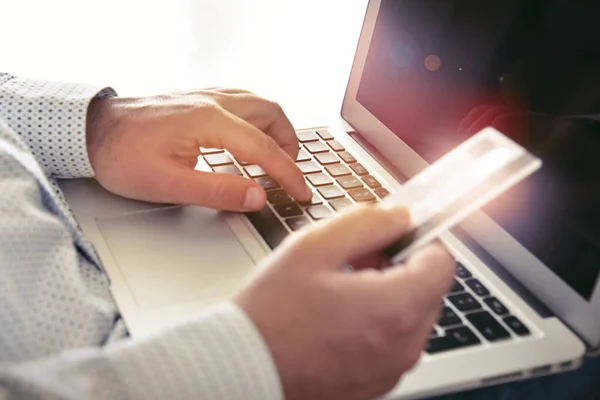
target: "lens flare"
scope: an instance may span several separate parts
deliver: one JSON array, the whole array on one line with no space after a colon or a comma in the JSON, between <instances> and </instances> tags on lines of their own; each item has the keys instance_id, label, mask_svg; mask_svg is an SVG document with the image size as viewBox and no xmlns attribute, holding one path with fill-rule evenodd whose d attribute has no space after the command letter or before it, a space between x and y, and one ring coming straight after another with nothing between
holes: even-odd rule
<instances>
[{"instance_id":1,"label":"lens flare","mask_svg":"<svg viewBox=\"0 0 600 400\"><path fill-rule=\"evenodd\" d=\"M441 66L441 62L440 58L436 55L429 55L425 58L424 63L426 68L430 71L438 71Z\"/></svg>"}]
</instances>

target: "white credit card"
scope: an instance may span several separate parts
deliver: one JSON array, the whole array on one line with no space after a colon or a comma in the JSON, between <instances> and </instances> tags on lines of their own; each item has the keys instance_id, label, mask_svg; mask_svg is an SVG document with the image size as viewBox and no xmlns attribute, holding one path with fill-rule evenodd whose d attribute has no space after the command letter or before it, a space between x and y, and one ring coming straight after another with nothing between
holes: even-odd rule
<instances>
[{"instance_id":1,"label":"white credit card","mask_svg":"<svg viewBox=\"0 0 600 400\"><path fill-rule=\"evenodd\" d=\"M407 234L386 249L386 253L393 262L400 262L421 246L427 244L496 197L528 176L541 167L542 161L522 147L493 128L486 128L467 140L416 175L383 201L381 206L387 207L404 204L409 210L411 215L411 227Z\"/></svg>"}]
</instances>

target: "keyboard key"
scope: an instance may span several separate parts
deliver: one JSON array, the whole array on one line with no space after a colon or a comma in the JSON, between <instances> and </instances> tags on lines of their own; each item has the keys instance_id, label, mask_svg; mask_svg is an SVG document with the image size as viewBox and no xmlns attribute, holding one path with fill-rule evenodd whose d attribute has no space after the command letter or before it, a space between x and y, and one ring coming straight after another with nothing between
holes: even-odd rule
<instances>
[{"instance_id":1,"label":"keyboard key","mask_svg":"<svg viewBox=\"0 0 600 400\"><path fill-rule=\"evenodd\" d=\"M447 297L449 301L451 301L454 306L460 311L469 311L478 309L482 308L480 304L471 294L467 293L460 293L462 294L451 295Z\"/></svg>"},{"instance_id":2,"label":"keyboard key","mask_svg":"<svg viewBox=\"0 0 600 400\"><path fill-rule=\"evenodd\" d=\"M336 140L330 140L332 141L328 141L327 143L332 150L336 152L340 152L345 151L345 148Z\"/></svg>"},{"instance_id":3,"label":"keyboard key","mask_svg":"<svg viewBox=\"0 0 600 400\"><path fill-rule=\"evenodd\" d=\"M486 311L482 311L480 312L472 313L467 315L467 318L475 327L487 340L492 342L505 339L510 338L510 333L498 323L494 317Z\"/></svg>"},{"instance_id":4,"label":"keyboard key","mask_svg":"<svg viewBox=\"0 0 600 400\"><path fill-rule=\"evenodd\" d=\"M323 199L317 194L313 192L313 196L310 201L300 203L301 205L307 207L305 206L318 205L323 204Z\"/></svg>"},{"instance_id":5,"label":"keyboard key","mask_svg":"<svg viewBox=\"0 0 600 400\"><path fill-rule=\"evenodd\" d=\"M368 173L368 171L359 163L353 163L355 164L350 164L350 168L358 175L367 175Z\"/></svg>"},{"instance_id":6,"label":"keyboard key","mask_svg":"<svg viewBox=\"0 0 600 400\"><path fill-rule=\"evenodd\" d=\"M376 189L374 188L379 188L382 186L381 185L377 179L370 175L367 175L362 178L365 183L371 188Z\"/></svg>"},{"instance_id":7,"label":"keyboard key","mask_svg":"<svg viewBox=\"0 0 600 400\"><path fill-rule=\"evenodd\" d=\"M201 146L200 150L200 154L203 155L213 154L220 153L224 153L224 150L222 149L210 148L202 148Z\"/></svg>"},{"instance_id":8,"label":"keyboard key","mask_svg":"<svg viewBox=\"0 0 600 400\"><path fill-rule=\"evenodd\" d=\"M327 200L341 197L345 197L345 195L343 191L336 186L323 186L325 187L320 187L317 189L323 198Z\"/></svg>"},{"instance_id":9,"label":"keyboard key","mask_svg":"<svg viewBox=\"0 0 600 400\"><path fill-rule=\"evenodd\" d=\"M349 164L356 162L356 160L352 154L346 151L338 153L339 157L345 162Z\"/></svg>"},{"instance_id":10,"label":"keyboard key","mask_svg":"<svg viewBox=\"0 0 600 400\"><path fill-rule=\"evenodd\" d=\"M318 141L319 140L316 134L312 131L302 131L296 133L297 135L298 141L303 143L306 142Z\"/></svg>"},{"instance_id":11,"label":"keyboard key","mask_svg":"<svg viewBox=\"0 0 600 400\"><path fill-rule=\"evenodd\" d=\"M339 212L340 211L345 208L353 205L354 203L349 199L345 197L343 198L334 199L330 201L329 202L329 203L335 211Z\"/></svg>"},{"instance_id":12,"label":"keyboard key","mask_svg":"<svg viewBox=\"0 0 600 400\"><path fill-rule=\"evenodd\" d=\"M461 318L449 307L444 307L441 311L439 320L438 320L437 324L442 327L453 325L457 325L462 324Z\"/></svg>"},{"instance_id":13,"label":"keyboard key","mask_svg":"<svg viewBox=\"0 0 600 400\"><path fill-rule=\"evenodd\" d=\"M275 249L289 234L287 229L270 208L267 206L261 210L256 212L251 212L245 213L246 216L271 249Z\"/></svg>"},{"instance_id":14,"label":"keyboard key","mask_svg":"<svg viewBox=\"0 0 600 400\"><path fill-rule=\"evenodd\" d=\"M273 190L267 192L267 200L272 204L278 204L291 203L292 201L291 197L283 190Z\"/></svg>"},{"instance_id":15,"label":"keyboard key","mask_svg":"<svg viewBox=\"0 0 600 400\"><path fill-rule=\"evenodd\" d=\"M300 217L287 218L285 221L292 231L297 231L306 226L310 225L310 221L305 217L304 216L300 216Z\"/></svg>"},{"instance_id":16,"label":"keyboard key","mask_svg":"<svg viewBox=\"0 0 600 400\"><path fill-rule=\"evenodd\" d=\"M386 197L390 194L388 190L384 188L379 188L374 190L378 197L382 199Z\"/></svg>"},{"instance_id":17,"label":"keyboard key","mask_svg":"<svg viewBox=\"0 0 600 400\"><path fill-rule=\"evenodd\" d=\"M318 164L314 162L310 161L307 161L303 162L297 162L296 164L303 174L308 174L320 172L322 171Z\"/></svg>"},{"instance_id":18,"label":"keyboard key","mask_svg":"<svg viewBox=\"0 0 600 400\"><path fill-rule=\"evenodd\" d=\"M249 165L249 163L245 161L240 160L236 158L236 160L241 166L245 166Z\"/></svg>"},{"instance_id":19,"label":"keyboard key","mask_svg":"<svg viewBox=\"0 0 600 400\"><path fill-rule=\"evenodd\" d=\"M481 342L473 332L466 326L450 329L446 331L444 336L430 338L425 348L425 352L432 354L479 344Z\"/></svg>"},{"instance_id":20,"label":"keyboard key","mask_svg":"<svg viewBox=\"0 0 600 400\"><path fill-rule=\"evenodd\" d=\"M280 216L284 218L289 217L291 217L303 215L303 213L298 204L294 203L289 203L285 204L279 204L274 206L275 209Z\"/></svg>"},{"instance_id":21,"label":"keyboard key","mask_svg":"<svg viewBox=\"0 0 600 400\"><path fill-rule=\"evenodd\" d=\"M313 154L328 152L329 150L325 144L319 141L317 142L309 142L304 144L305 149L310 153Z\"/></svg>"},{"instance_id":22,"label":"keyboard key","mask_svg":"<svg viewBox=\"0 0 600 400\"><path fill-rule=\"evenodd\" d=\"M340 163L340 159L333 153L329 152L325 153L322 153L315 156L316 160L322 165L338 164Z\"/></svg>"},{"instance_id":23,"label":"keyboard key","mask_svg":"<svg viewBox=\"0 0 600 400\"><path fill-rule=\"evenodd\" d=\"M206 161L211 167L225 165L234 164L233 160L228 154L224 153L219 153L221 154L214 154L208 155L204 157Z\"/></svg>"},{"instance_id":24,"label":"keyboard key","mask_svg":"<svg viewBox=\"0 0 600 400\"><path fill-rule=\"evenodd\" d=\"M311 160L311 158L310 154L303 149L300 149L296 160L298 162Z\"/></svg>"},{"instance_id":25,"label":"keyboard key","mask_svg":"<svg viewBox=\"0 0 600 400\"><path fill-rule=\"evenodd\" d=\"M457 262L456 267L456 276L457 276L464 279L467 278L469 278L473 275L459 262Z\"/></svg>"},{"instance_id":26,"label":"keyboard key","mask_svg":"<svg viewBox=\"0 0 600 400\"><path fill-rule=\"evenodd\" d=\"M504 318L504 321L509 327L513 332L520 336L528 336L530 333L529 329L516 317L514 316L508 316Z\"/></svg>"},{"instance_id":27,"label":"keyboard key","mask_svg":"<svg viewBox=\"0 0 600 400\"><path fill-rule=\"evenodd\" d=\"M346 190L364 187L361 181L356 177L352 175L348 176L339 178L335 181L344 189Z\"/></svg>"},{"instance_id":28,"label":"keyboard key","mask_svg":"<svg viewBox=\"0 0 600 400\"><path fill-rule=\"evenodd\" d=\"M243 175L241 171L234 165L225 165L223 166L219 166L213 167L213 171L216 173L221 173L238 175L242 176Z\"/></svg>"},{"instance_id":29,"label":"keyboard key","mask_svg":"<svg viewBox=\"0 0 600 400\"><path fill-rule=\"evenodd\" d=\"M365 188L360 188L362 189L358 189L350 190L348 193L354 201L359 202L375 201L377 199L376 198L369 190Z\"/></svg>"},{"instance_id":30,"label":"keyboard key","mask_svg":"<svg viewBox=\"0 0 600 400\"><path fill-rule=\"evenodd\" d=\"M329 140L333 139L333 137L330 132L326 129L320 129L315 132L324 140Z\"/></svg>"},{"instance_id":31,"label":"keyboard key","mask_svg":"<svg viewBox=\"0 0 600 400\"><path fill-rule=\"evenodd\" d=\"M350 171L345 165L341 164L337 164L333 165L330 165L325 167L325 168L330 175L334 177L338 177L342 176L351 175Z\"/></svg>"},{"instance_id":32,"label":"keyboard key","mask_svg":"<svg viewBox=\"0 0 600 400\"><path fill-rule=\"evenodd\" d=\"M484 301L496 314L501 316L509 313L508 309L495 297L491 297L484 299Z\"/></svg>"},{"instance_id":33,"label":"keyboard key","mask_svg":"<svg viewBox=\"0 0 600 400\"><path fill-rule=\"evenodd\" d=\"M317 206L313 206L309 207L306 209L309 214L314 220L318 220L328 218L333 216L333 213L327 206L323 205L319 205Z\"/></svg>"},{"instance_id":34,"label":"keyboard key","mask_svg":"<svg viewBox=\"0 0 600 400\"><path fill-rule=\"evenodd\" d=\"M245 172L252 178L257 178L262 177L267 175L266 173L260 166L256 165L250 165L252 166L248 166L244 167Z\"/></svg>"},{"instance_id":35,"label":"keyboard key","mask_svg":"<svg viewBox=\"0 0 600 400\"><path fill-rule=\"evenodd\" d=\"M449 291L449 293L456 293L464 291L464 287L455 279L454 279L453 283Z\"/></svg>"},{"instance_id":36,"label":"keyboard key","mask_svg":"<svg viewBox=\"0 0 600 400\"><path fill-rule=\"evenodd\" d=\"M482 296L486 296L490 294L489 290L477 279L473 278L465 280L465 282L477 295Z\"/></svg>"},{"instance_id":37,"label":"keyboard key","mask_svg":"<svg viewBox=\"0 0 600 400\"><path fill-rule=\"evenodd\" d=\"M316 187L329 185L333 184L333 182L331 178L327 175L323 173L319 173L317 174L313 174L307 175L306 179L314 186Z\"/></svg>"},{"instance_id":38,"label":"keyboard key","mask_svg":"<svg viewBox=\"0 0 600 400\"><path fill-rule=\"evenodd\" d=\"M278 189L281 187L279 183L274 179L270 177L266 176L267 177L262 177L254 180L265 190L269 190Z\"/></svg>"},{"instance_id":39,"label":"keyboard key","mask_svg":"<svg viewBox=\"0 0 600 400\"><path fill-rule=\"evenodd\" d=\"M194 166L194 170L205 172L212 172L212 168L207 164L203 157L199 157L196 159L196 163Z\"/></svg>"}]
</instances>

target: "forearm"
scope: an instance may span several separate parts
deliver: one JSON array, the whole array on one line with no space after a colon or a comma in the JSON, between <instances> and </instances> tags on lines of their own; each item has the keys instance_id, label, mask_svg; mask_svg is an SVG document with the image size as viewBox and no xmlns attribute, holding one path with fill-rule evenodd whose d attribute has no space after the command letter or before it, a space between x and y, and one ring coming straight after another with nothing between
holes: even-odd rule
<instances>
[{"instance_id":1,"label":"forearm","mask_svg":"<svg viewBox=\"0 0 600 400\"><path fill-rule=\"evenodd\" d=\"M156 335L142 340L129 340L103 349L93 348L70 351L54 357L18 365L0 365L0 400L25 398L38 399L172 399L251 400L282 399L282 391L267 348L252 323L241 310L230 304L223 304L199 315L187 322Z\"/></svg>"}]
</instances>

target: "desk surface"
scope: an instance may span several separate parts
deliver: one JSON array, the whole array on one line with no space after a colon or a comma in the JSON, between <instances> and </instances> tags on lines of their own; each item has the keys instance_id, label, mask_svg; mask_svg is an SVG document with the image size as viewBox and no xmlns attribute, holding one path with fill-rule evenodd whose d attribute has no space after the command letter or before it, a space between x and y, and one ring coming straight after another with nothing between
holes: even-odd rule
<instances>
[{"instance_id":1,"label":"desk surface","mask_svg":"<svg viewBox=\"0 0 600 400\"><path fill-rule=\"evenodd\" d=\"M293 120L314 121L338 113L354 53L367 0L123 0L84 1L78 0L0 0L0 70L22 76L113 85L121 95L149 94L180 89L197 88L216 85L243 87L280 102Z\"/></svg>"}]
</instances>

